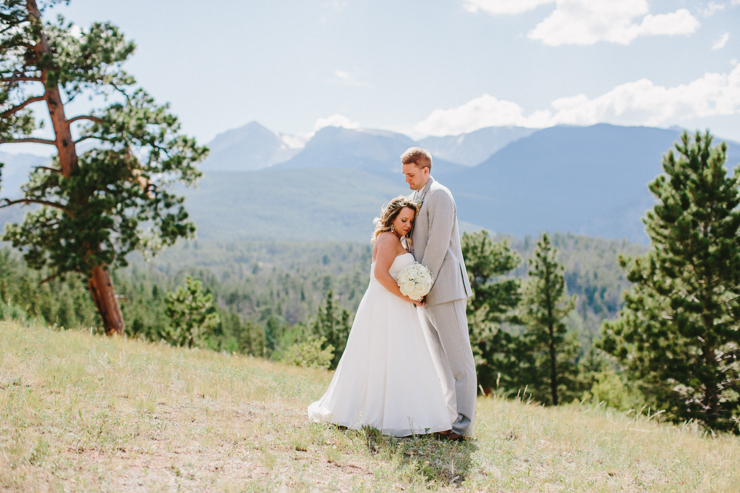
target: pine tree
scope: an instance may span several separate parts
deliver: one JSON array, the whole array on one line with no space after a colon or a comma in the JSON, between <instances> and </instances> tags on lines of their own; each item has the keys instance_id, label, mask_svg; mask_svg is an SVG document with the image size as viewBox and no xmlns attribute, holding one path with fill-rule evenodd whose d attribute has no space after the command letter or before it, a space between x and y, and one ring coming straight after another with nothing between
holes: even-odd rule
<instances>
[{"instance_id":1,"label":"pine tree","mask_svg":"<svg viewBox=\"0 0 740 493\"><path fill-rule=\"evenodd\" d=\"M604 338L600 347L620 358L632 378L639 381L652 406L662 409L674 420L697 418L712 429L738 431L737 420L740 416L740 247L740 165L729 176L725 166L727 147L724 143L713 148L710 132L703 135L697 132L693 140L685 132L676 147L663 156L663 173L648 185L658 202L643 220L652 243L649 252L641 257L619 259L634 286L625 295L625 305L618 319L603 325Z\"/></svg>"},{"instance_id":2,"label":"pine tree","mask_svg":"<svg viewBox=\"0 0 740 493\"><path fill-rule=\"evenodd\" d=\"M319 310L316 317L309 327L310 335L316 337L324 339L322 346L324 349L330 346L333 348L333 356L328 369L336 369L346 346L351 327L351 315L348 310L336 306L333 296L333 292L330 289L327 293L324 304Z\"/></svg>"},{"instance_id":3,"label":"pine tree","mask_svg":"<svg viewBox=\"0 0 740 493\"><path fill-rule=\"evenodd\" d=\"M576 306L576 297L567 296L562 265L556 261L557 249L552 246L549 236L545 233L537 243L533 257L529 259L528 279L524 283L522 288L521 317L527 328L524 336L535 359L533 366L529 369L535 395L553 405L559 405L559 395L573 387L576 370L575 363L578 347L577 334L568 334L563 320ZM544 389L549 387L549 400Z\"/></svg>"},{"instance_id":4,"label":"pine tree","mask_svg":"<svg viewBox=\"0 0 740 493\"><path fill-rule=\"evenodd\" d=\"M468 301L467 314L471 345L476 362L477 380L487 394L496 386L511 389L518 385L518 370L521 353L521 344L517 337L503 330L502 323L511 321L520 298L518 279L503 277L521 264L522 259L516 251L512 250L508 239L494 243L486 230L474 233L464 233L461 242L462 251L473 295Z\"/></svg>"},{"instance_id":5,"label":"pine tree","mask_svg":"<svg viewBox=\"0 0 740 493\"><path fill-rule=\"evenodd\" d=\"M51 278L75 272L84 277L107 334L124 334L125 325L113 286L109 268L126 265L126 255L134 250L151 253L174 243L178 238L192 236L195 229L182 205L184 199L168 191L176 181L190 186L201 174L194 165L206 155L207 149L181 134L177 118L168 112L168 105L159 105L120 67L133 52L136 45L126 39L116 26L109 23L95 23L81 32L59 17L57 23L42 22L42 11L59 1L5 0L0 4L0 144L33 143L55 147L57 153L50 166L37 167L22 189L24 197L4 199L3 207L19 204L39 206L26 214L23 224L6 226L4 240L23 250L28 264L35 269L48 269ZM32 134L38 126L30 109L33 104L44 105L48 110L54 135L53 139L36 138ZM70 101L90 96L97 110L70 118L66 114ZM78 144L84 140L97 145L81 153Z\"/></svg>"},{"instance_id":6,"label":"pine tree","mask_svg":"<svg viewBox=\"0 0 740 493\"><path fill-rule=\"evenodd\" d=\"M166 306L165 313L170 319L171 325L162 336L166 340L174 345L191 347L203 345L204 339L210 332L219 325L220 320L213 302L213 295L204 290L201 281L187 276L185 285L178 287L176 291L167 295L165 302Z\"/></svg>"}]
</instances>

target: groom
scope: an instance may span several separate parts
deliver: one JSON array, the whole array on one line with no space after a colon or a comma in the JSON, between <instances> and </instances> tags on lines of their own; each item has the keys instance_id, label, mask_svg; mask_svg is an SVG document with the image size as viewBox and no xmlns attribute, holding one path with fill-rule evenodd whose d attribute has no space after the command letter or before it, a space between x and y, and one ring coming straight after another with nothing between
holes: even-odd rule
<instances>
[{"instance_id":1,"label":"groom","mask_svg":"<svg viewBox=\"0 0 740 493\"><path fill-rule=\"evenodd\" d=\"M421 204L412 232L413 254L418 262L430 269L435 281L420 312L427 340L441 379L448 405L458 412L447 439L458 440L472 435L477 389L475 364L470 344L466 314L467 298L472 295L460 245L455 203L449 190L434 180L430 173L432 165L432 157L426 150L413 146L401 156L402 169L410 188L415 191L409 198Z\"/></svg>"}]
</instances>

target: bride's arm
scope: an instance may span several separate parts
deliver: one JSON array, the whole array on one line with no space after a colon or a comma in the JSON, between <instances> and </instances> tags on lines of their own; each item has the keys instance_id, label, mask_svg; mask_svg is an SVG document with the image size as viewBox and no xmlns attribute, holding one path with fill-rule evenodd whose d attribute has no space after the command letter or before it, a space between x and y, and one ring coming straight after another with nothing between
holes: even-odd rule
<instances>
[{"instance_id":1,"label":"bride's arm","mask_svg":"<svg viewBox=\"0 0 740 493\"><path fill-rule=\"evenodd\" d=\"M375 277L379 282L383 286L390 292L407 302L414 303L419 303L401 294L398 284L394 278L390 275L389 270L395 259L398 254L402 253L402 247L397 237L391 233L383 233L376 239L377 254L375 268Z\"/></svg>"}]
</instances>

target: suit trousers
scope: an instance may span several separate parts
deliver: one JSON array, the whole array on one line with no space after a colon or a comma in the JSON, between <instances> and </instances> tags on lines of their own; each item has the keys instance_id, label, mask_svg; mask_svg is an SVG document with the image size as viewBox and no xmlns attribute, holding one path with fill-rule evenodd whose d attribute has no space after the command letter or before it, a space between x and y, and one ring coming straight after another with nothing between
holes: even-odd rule
<instances>
[{"instance_id":1,"label":"suit trousers","mask_svg":"<svg viewBox=\"0 0 740 493\"><path fill-rule=\"evenodd\" d=\"M449 302L421 307L420 317L427 342L440 378L448 405L457 411L457 419L452 425L452 431L461 435L468 436L472 435L477 393L477 381L475 364L470 344L466 313L467 299L461 299Z\"/></svg>"}]
</instances>

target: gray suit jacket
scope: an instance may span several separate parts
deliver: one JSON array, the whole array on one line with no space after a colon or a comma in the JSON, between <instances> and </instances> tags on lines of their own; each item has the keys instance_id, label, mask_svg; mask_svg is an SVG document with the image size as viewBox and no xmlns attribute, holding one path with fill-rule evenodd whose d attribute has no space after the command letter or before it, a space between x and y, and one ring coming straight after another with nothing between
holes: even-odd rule
<instances>
[{"instance_id":1,"label":"gray suit jacket","mask_svg":"<svg viewBox=\"0 0 740 493\"><path fill-rule=\"evenodd\" d=\"M432 305L466 298L472 295L461 249L455 202L449 190L431 177L422 190L413 194L409 198L416 201L422 200L421 209L415 221L412 235L413 251L416 260L429 269L436 280L426 299L427 304Z\"/></svg>"}]
</instances>

